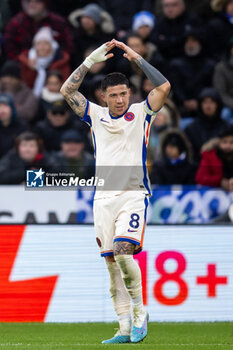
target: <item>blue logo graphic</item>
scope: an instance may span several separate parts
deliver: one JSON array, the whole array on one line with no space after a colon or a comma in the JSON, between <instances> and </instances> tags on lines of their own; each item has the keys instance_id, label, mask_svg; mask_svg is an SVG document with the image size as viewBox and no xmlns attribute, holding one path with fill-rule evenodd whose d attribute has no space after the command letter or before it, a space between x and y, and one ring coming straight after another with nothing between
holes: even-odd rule
<instances>
[{"instance_id":1,"label":"blue logo graphic","mask_svg":"<svg viewBox=\"0 0 233 350\"><path fill-rule=\"evenodd\" d=\"M44 173L45 173L42 169L38 170L27 170L26 179L26 187L31 187L29 188L36 187L43 187L44 185Z\"/></svg>"}]
</instances>

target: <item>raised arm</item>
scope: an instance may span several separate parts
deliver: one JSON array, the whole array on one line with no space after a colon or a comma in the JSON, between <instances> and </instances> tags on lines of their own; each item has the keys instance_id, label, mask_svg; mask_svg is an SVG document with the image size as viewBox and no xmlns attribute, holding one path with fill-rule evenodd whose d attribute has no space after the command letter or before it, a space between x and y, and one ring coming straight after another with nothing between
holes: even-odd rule
<instances>
[{"instance_id":1,"label":"raised arm","mask_svg":"<svg viewBox=\"0 0 233 350\"><path fill-rule=\"evenodd\" d=\"M138 54L126 45L124 43L114 40L113 41L116 46L120 48L125 52L123 56L130 61L134 61L141 69L152 83L155 88L149 93L148 98L149 103L153 111L158 111L163 105L169 93L170 89L170 84L166 78L154 67L146 61Z\"/></svg>"},{"instance_id":2,"label":"raised arm","mask_svg":"<svg viewBox=\"0 0 233 350\"><path fill-rule=\"evenodd\" d=\"M107 54L115 45L112 41L104 44L92 52L84 61L69 77L64 83L61 88L61 92L64 97L75 113L81 117L85 116L84 115L87 104L87 100L78 90L84 78L88 71L94 63L101 62L106 60L112 57L113 53Z\"/></svg>"},{"instance_id":3,"label":"raised arm","mask_svg":"<svg viewBox=\"0 0 233 350\"><path fill-rule=\"evenodd\" d=\"M75 113L81 117L84 115L87 103L86 99L78 90L85 76L89 69L83 64L81 64L69 77L64 83L60 90L62 94L70 106L74 111Z\"/></svg>"}]
</instances>

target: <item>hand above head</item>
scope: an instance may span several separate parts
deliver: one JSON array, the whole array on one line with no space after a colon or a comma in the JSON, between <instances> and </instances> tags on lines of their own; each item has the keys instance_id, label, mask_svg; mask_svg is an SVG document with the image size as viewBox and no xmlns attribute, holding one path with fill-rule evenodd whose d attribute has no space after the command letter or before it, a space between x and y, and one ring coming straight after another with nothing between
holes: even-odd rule
<instances>
[{"instance_id":1,"label":"hand above head","mask_svg":"<svg viewBox=\"0 0 233 350\"><path fill-rule=\"evenodd\" d=\"M141 57L140 55L133 50L128 46L122 42L118 41L114 39L111 42L117 47L121 49L126 52L122 55L130 61L133 61L138 58Z\"/></svg>"},{"instance_id":2,"label":"hand above head","mask_svg":"<svg viewBox=\"0 0 233 350\"><path fill-rule=\"evenodd\" d=\"M112 53L107 53L115 47L115 45L112 39L112 41L105 43L95 50L87 57L86 58L83 63L87 68L89 68L95 63L106 61L108 59L114 56L114 54Z\"/></svg>"}]
</instances>

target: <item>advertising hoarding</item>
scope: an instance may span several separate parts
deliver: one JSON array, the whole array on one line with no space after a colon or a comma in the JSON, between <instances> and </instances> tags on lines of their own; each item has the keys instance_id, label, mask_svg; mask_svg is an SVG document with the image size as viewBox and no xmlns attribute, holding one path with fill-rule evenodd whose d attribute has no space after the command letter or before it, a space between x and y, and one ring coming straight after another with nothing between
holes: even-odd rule
<instances>
[{"instance_id":1,"label":"advertising hoarding","mask_svg":"<svg viewBox=\"0 0 233 350\"><path fill-rule=\"evenodd\" d=\"M114 321L116 318L109 293L109 279L104 259L100 258L93 225L1 225L0 230L0 321L85 322ZM151 321L233 321L233 231L232 226L165 226L148 226L146 231L143 252L135 256L142 271L143 293L144 303L148 309Z\"/></svg>"}]
</instances>

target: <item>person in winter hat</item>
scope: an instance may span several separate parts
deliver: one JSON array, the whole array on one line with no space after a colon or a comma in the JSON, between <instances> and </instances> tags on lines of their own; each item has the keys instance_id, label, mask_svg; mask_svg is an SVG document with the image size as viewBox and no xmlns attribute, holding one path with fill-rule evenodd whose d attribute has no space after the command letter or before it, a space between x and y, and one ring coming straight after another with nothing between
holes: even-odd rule
<instances>
[{"instance_id":1,"label":"person in winter hat","mask_svg":"<svg viewBox=\"0 0 233 350\"><path fill-rule=\"evenodd\" d=\"M132 30L137 33L141 36L143 40L153 40L152 37L153 30L155 23L155 17L151 12L147 11L141 11L137 13L136 13L133 18Z\"/></svg>"},{"instance_id":2,"label":"person in winter hat","mask_svg":"<svg viewBox=\"0 0 233 350\"><path fill-rule=\"evenodd\" d=\"M167 131L162 135L160 149L161 147L162 156L161 160L155 162L153 166L152 165L151 182L154 184L164 185L179 184L187 185L188 184L193 184L196 182L194 180L196 168L192 160L192 151L191 146L187 138L183 132L178 129L173 128Z\"/></svg>"},{"instance_id":3,"label":"person in winter hat","mask_svg":"<svg viewBox=\"0 0 233 350\"><path fill-rule=\"evenodd\" d=\"M201 156L200 151L203 144L209 140L215 137L222 131L229 127L229 123L228 123L221 118L221 114L223 106L222 100L218 92L213 88L206 88L200 93L199 100L199 111L197 116L195 120L185 128L185 132L189 139L192 145L194 154L194 159L199 162Z\"/></svg>"},{"instance_id":4,"label":"person in winter hat","mask_svg":"<svg viewBox=\"0 0 233 350\"><path fill-rule=\"evenodd\" d=\"M198 97L201 91L205 88L211 86L213 73L215 65L215 61L214 61L208 57L205 51L205 42L204 33L199 29L193 28L185 32L184 37L184 45L183 49L184 53L181 57L172 60L169 68L171 81L173 88L173 99L179 109L182 116L185 117L196 117L198 110Z\"/></svg>"},{"instance_id":5,"label":"person in winter hat","mask_svg":"<svg viewBox=\"0 0 233 350\"><path fill-rule=\"evenodd\" d=\"M113 20L112 16L98 5L93 3L90 3L83 8L73 11L69 16L69 20L73 28L73 32L74 40L76 44L73 61L72 63L76 66L80 64L83 60L85 51L90 47L98 46L110 40L114 37L114 33L115 29Z\"/></svg>"},{"instance_id":6,"label":"person in winter hat","mask_svg":"<svg viewBox=\"0 0 233 350\"><path fill-rule=\"evenodd\" d=\"M73 42L69 27L66 19L56 13L49 10L49 0L22 0L22 11L18 12L15 16L11 18L5 29L4 38L6 50L7 58L13 60L18 60L19 55L24 51L31 49L33 38L40 28L44 27L48 27L52 28L55 39L59 44L62 49L68 52L72 52L73 48ZM16 4L18 1L14 1Z\"/></svg>"},{"instance_id":7,"label":"person in winter hat","mask_svg":"<svg viewBox=\"0 0 233 350\"><path fill-rule=\"evenodd\" d=\"M33 91L36 96L40 96L46 80L47 70L58 69L62 70L63 79L65 79L69 76L70 72L69 59L69 54L64 51L61 51L58 43L53 37L51 28L47 27L43 27L38 31L33 40L33 47L28 51L22 53L19 57L20 63L21 61L22 78L27 82L30 87L33 87Z\"/></svg>"}]
</instances>

